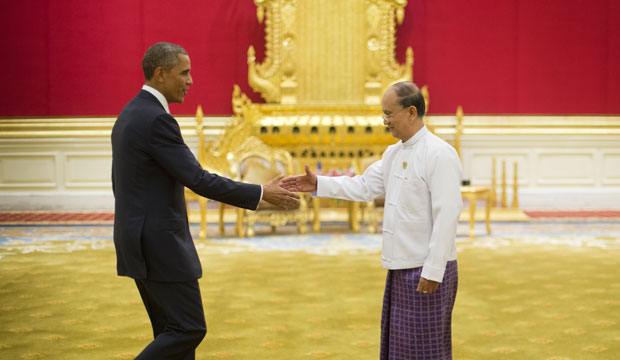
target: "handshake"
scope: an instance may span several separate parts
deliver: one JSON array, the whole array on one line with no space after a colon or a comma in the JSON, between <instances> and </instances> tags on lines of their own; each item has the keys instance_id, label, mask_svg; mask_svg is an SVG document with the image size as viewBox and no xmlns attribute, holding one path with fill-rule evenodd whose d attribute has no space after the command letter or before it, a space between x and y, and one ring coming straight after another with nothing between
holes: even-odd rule
<instances>
[{"instance_id":1,"label":"handshake","mask_svg":"<svg viewBox=\"0 0 620 360\"><path fill-rule=\"evenodd\" d=\"M309 192L316 191L317 187L317 176L311 172L308 165L306 165L305 170L306 174L302 175L292 176L284 178L284 175L279 175L263 185L263 200L270 203L279 208L287 210L299 208L299 200L300 196L294 192Z\"/></svg>"}]
</instances>

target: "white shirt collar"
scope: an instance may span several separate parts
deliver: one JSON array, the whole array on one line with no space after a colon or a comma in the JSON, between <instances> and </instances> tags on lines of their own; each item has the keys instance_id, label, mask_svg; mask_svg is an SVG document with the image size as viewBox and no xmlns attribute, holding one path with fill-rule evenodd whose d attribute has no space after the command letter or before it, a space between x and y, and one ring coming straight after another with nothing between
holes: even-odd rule
<instances>
[{"instance_id":1,"label":"white shirt collar","mask_svg":"<svg viewBox=\"0 0 620 360\"><path fill-rule=\"evenodd\" d=\"M146 85L143 85L142 89L150 93L157 98L166 111L166 112L170 114L168 103L164 95L154 88L149 86L145 84Z\"/></svg>"},{"instance_id":2,"label":"white shirt collar","mask_svg":"<svg viewBox=\"0 0 620 360\"><path fill-rule=\"evenodd\" d=\"M419 140L425 135L429 132L425 126L424 126L418 130L414 135L405 142L403 143L403 147L407 148L411 147Z\"/></svg>"}]
</instances>

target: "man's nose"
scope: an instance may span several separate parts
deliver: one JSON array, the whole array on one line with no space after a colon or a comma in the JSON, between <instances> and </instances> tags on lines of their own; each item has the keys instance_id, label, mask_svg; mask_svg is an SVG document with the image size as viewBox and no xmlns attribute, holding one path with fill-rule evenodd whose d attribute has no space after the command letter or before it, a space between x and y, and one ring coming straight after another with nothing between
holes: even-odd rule
<instances>
[{"instance_id":1,"label":"man's nose","mask_svg":"<svg viewBox=\"0 0 620 360\"><path fill-rule=\"evenodd\" d=\"M191 76L192 75L189 75L187 83L188 85L192 85L193 84L193 80Z\"/></svg>"}]
</instances>

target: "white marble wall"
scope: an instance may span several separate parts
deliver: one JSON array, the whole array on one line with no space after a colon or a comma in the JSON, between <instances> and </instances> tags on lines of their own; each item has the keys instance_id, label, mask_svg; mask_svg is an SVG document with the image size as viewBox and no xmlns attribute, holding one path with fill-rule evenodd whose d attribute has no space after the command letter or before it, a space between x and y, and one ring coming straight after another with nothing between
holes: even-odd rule
<instances>
[{"instance_id":1,"label":"white marble wall","mask_svg":"<svg viewBox=\"0 0 620 360\"><path fill-rule=\"evenodd\" d=\"M522 209L620 209L620 132L613 127L601 132L584 130L582 135L574 131L566 133L524 134L501 132L476 131L472 124L472 130L464 133L461 144L464 175L474 185L490 185L492 158L496 159L496 173L500 195L501 163L505 160L509 203L512 198L513 164L518 163L519 201ZM105 210L113 208L113 198L110 179L111 153L109 134L67 137L63 136L22 138L0 134L0 209L52 209ZM195 152L197 144L196 134L191 127L192 118L186 118L182 127L186 142ZM495 120L517 124L525 117L504 117ZM454 122L452 117L434 117L433 121L437 124ZM225 124L227 118L212 118L208 121ZM208 129L210 135L217 133L217 128ZM485 117L486 123L493 123L493 117ZM452 138L448 126L444 136ZM544 122L546 117L538 117Z\"/></svg>"},{"instance_id":2,"label":"white marble wall","mask_svg":"<svg viewBox=\"0 0 620 360\"><path fill-rule=\"evenodd\" d=\"M470 179L473 184L487 185L491 183L493 157L496 159L496 177L498 185L498 195L502 174L502 161L506 162L506 176L508 199L512 199L512 185L514 181L514 164L517 164L518 183L520 207L526 209L620 209L620 136L589 135L565 137L549 135L533 136L495 136L491 139L481 136L472 136L463 139L462 152L464 177Z\"/></svg>"}]
</instances>

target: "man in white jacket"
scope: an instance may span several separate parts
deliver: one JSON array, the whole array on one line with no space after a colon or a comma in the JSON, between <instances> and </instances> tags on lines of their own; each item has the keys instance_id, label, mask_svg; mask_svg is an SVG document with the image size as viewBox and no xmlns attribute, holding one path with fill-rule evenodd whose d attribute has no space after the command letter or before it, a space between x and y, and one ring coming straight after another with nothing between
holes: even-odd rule
<instances>
[{"instance_id":1,"label":"man in white jacket","mask_svg":"<svg viewBox=\"0 0 620 360\"><path fill-rule=\"evenodd\" d=\"M381 359L389 360L440 360L452 359L451 316L457 290L458 276L456 258L456 229L462 206L460 188L462 172L459 156L452 146L428 131L423 122L425 106L423 97L418 87L410 81L395 84L385 92L382 102L384 124L389 127L392 135L401 141L388 147L380 160L372 164L363 175L334 177L316 176L306 164L306 174L284 179L281 186L291 191L316 192L315 196L366 202L385 195L382 264L388 270L381 323Z\"/></svg>"}]
</instances>

